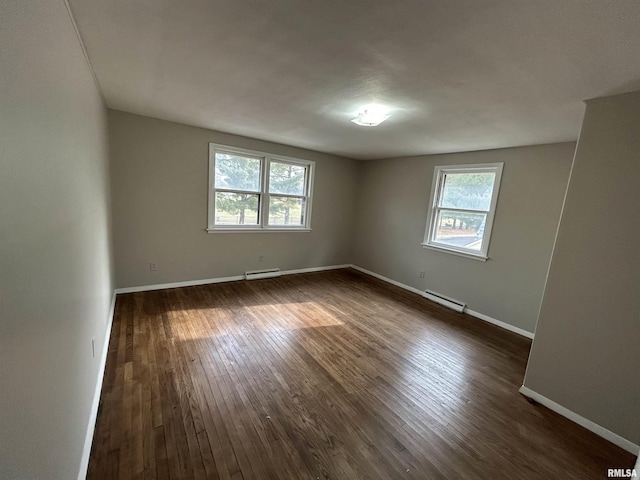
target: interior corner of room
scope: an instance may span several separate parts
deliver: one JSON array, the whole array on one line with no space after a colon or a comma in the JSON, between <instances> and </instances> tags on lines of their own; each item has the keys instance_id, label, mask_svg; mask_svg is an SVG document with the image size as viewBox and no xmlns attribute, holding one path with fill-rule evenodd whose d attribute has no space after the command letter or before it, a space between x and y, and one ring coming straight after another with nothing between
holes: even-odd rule
<instances>
[{"instance_id":1,"label":"interior corner of room","mask_svg":"<svg viewBox=\"0 0 640 480\"><path fill-rule=\"evenodd\" d=\"M347 101L326 100L337 115L308 100L273 119L253 115L252 97L265 109L287 110L243 78L210 79L216 89L235 83L246 90L246 98L211 98L209 115L199 114L193 97L184 93L184 111L171 111L177 97L161 97L175 82L188 90L199 69L177 50L170 49L171 61L193 69L194 77L175 75L153 63L161 57L152 32L144 30L136 49L127 52L126 35L104 43L102 20L129 26L140 6L121 6L112 14L86 0L3 2L0 8L0 276L0 478L86 478L118 294L244 280L253 273L268 277L351 268L404 289L426 304L460 305L456 322L487 322L533 341L521 385L505 385L637 456L640 440L640 256L638 251L640 198L640 70L619 51L610 66L627 87L576 80L582 103L553 104L552 97L539 110L529 96L543 95L547 80L541 76L527 84L528 95L512 93L508 100L531 114L517 117L523 130L540 128L549 117L570 126L559 139L527 144L509 119L499 124L492 107L473 114L479 134L465 133L469 120L445 132L431 120L437 139L424 151L410 122L421 116L466 116L464 105L447 94L446 83L437 83L440 99L414 114L406 102L376 127L353 125ZM438 168L502 163L485 261L478 261L458 248L426 248ZM299 226L259 224L277 209L263 203L255 209L259 228L212 228L210 160L211 143L260 160L260 186L240 194L303 205ZM307 166L304 192L269 191L270 164L299 165ZM411 82L397 79L410 58L395 50L397 44L381 42L375 65L398 62L383 82L400 85ZM630 30L625 17L639 18L639 5L621 1L619 19L607 24L612 37ZM337 47L329 42L315 60L329 63L338 76ZM607 47L640 48L638 33L607 43ZM184 8L171 21L187 20L206 32L198 13ZM527 71L506 63L502 72L517 83ZM285 29L289 15L280 10L265 23ZM185 32L177 23L164 40L178 46ZM156 83L122 74L128 69L152 72ZM482 95L497 105L502 101L497 91L483 83ZM259 74L273 81L282 75L263 62ZM592 72L576 59L562 74ZM453 76L461 68L429 52ZM562 10L549 27L556 36L566 8L546 6ZM266 57L283 45L277 38L263 47ZM455 148L494 132L494 141ZM234 40L228 50L244 56L246 44ZM314 83L312 74L306 81L321 95L326 76ZM538 57L549 68L569 59ZM121 69L111 69L109 47L120 60ZM370 19L389 13L379 1ZM366 128L380 128L379 141L365 135ZM232 72L233 61L222 57L219 68ZM351 38L344 28L333 27L338 38ZM295 86L284 81L272 88L280 92ZM279 66L286 72L293 62L291 55ZM482 57L484 62L499 62L499 54ZM219 191L232 196L236 187L222 186ZM556 48L540 38L539 50ZM201 38L225 43L212 32ZM474 71L480 81L491 67ZM268 28L251 15L255 28ZM151 53L151 59L139 54L138 46ZM464 35L477 32L465 22ZM240 12L223 9L231 19Z\"/></svg>"}]
</instances>

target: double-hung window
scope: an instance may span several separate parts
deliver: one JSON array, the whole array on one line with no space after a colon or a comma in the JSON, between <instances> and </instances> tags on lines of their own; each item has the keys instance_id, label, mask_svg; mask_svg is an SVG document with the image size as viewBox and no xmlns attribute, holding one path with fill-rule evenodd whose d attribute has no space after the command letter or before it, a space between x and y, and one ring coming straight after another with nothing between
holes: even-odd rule
<instances>
[{"instance_id":1,"label":"double-hung window","mask_svg":"<svg viewBox=\"0 0 640 480\"><path fill-rule=\"evenodd\" d=\"M497 201L503 163L450 166L436 166L434 172L431 201L423 246L483 260L487 259L489 243Z\"/></svg>"},{"instance_id":2,"label":"double-hung window","mask_svg":"<svg viewBox=\"0 0 640 480\"><path fill-rule=\"evenodd\" d=\"M310 223L313 172L314 162L277 156L265 153L214 144L210 144L209 175L209 208L208 231L241 231L288 230L309 231Z\"/></svg>"}]
</instances>

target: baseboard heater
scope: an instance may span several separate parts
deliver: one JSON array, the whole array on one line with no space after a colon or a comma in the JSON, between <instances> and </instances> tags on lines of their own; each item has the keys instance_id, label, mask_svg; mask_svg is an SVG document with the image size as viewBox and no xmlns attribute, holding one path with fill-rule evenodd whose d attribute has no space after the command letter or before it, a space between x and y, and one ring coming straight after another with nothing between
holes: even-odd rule
<instances>
[{"instance_id":1,"label":"baseboard heater","mask_svg":"<svg viewBox=\"0 0 640 480\"><path fill-rule=\"evenodd\" d=\"M427 290L424 291L424 297L432 301L452 309L458 312L462 313L466 306L466 304L457 300L444 296L438 293Z\"/></svg>"},{"instance_id":2,"label":"baseboard heater","mask_svg":"<svg viewBox=\"0 0 640 480\"><path fill-rule=\"evenodd\" d=\"M245 280L252 280L279 277L281 276L281 272L279 268L275 268L273 269L262 270L256 271L249 271L245 272L244 277L245 275Z\"/></svg>"}]
</instances>

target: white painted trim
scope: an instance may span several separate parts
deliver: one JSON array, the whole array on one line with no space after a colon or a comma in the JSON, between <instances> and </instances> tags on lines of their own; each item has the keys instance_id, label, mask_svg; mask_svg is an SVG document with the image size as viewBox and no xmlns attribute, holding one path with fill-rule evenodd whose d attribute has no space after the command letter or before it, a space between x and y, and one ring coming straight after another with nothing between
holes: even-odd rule
<instances>
[{"instance_id":1,"label":"white painted trim","mask_svg":"<svg viewBox=\"0 0 640 480\"><path fill-rule=\"evenodd\" d=\"M245 275L237 275L239 276L222 277L196 280L159 284L119 288L115 290L116 294L132 293L157 290L185 287L228 282L245 280ZM353 265L348 264L330 266L314 267L292 270L282 271L280 275L287 275L303 273L307 273L330 270L348 268Z\"/></svg>"},{"instance_id":2,"label":"white painted trim","mask_svg":"<svg viewBox=\"0 0 640 480\"><path fill-rule=\"evenodd\" d=\"M421 243L421 247L445 253L463 257L485 262L490 258L486 256L473 254L438 245L434 244Z\"/></svg>"},{"instance_id":3,"label":"white painted trim","mask_svg":"<svg viewBox=\"0 0 640 480\"><path fill-rule=\"evenodd\" d=\"M214 278L195 280L158 284L129 287L120 288L116 289L116 294L132 293L157 290L176 288L210 284L244 280L244 275Z\"/></svg>"},{"instance_id":4,"label":"white painted trim","mask_svg":"<svg viewBox=\"0 0 640 480\"><path fill-rule=\"evenodd\" d=\"M451 254L458 255L477 260L486 261L488 257L489 244L491 239L493 223L496 210L504 164L503 162L491 163L435 166L433 175L431 193L431 202L427 217L423 246ZM443 179L447 173L477 173L480 172L491 172L495 174L492 195L489 209L485 211L478 210L477 212L486 214L484 233L482 238L480 251L477 252L473 250L439 243L434 240L436 225L435 226L438 211L443 209L464 211L462 209L438 207L444 186Z\"/></svg>"},{"instance_id":5,"label":"white painted trim","mask_svg":"<svg viewBox=\"0 0 640 480\"><path fill-rule=\"evenodd\" d=\"M89 423L88 423L78 476L78 480L85 480L87 475L89 461L96 422L102 387L106 364L107 357L112 325L114 318L116 298L116 291L114 290L109 311L103 346L93 400L90 412Z\"/></svg>"},{"instance_id":6,"label":"white painted trim","mask_svg":"<svg viewBox=\"0 0 640 480\"><path fill-rule=\"evenodd\" d=\"M343 264L341 265L326 266L318 267L314 267L298 269L285 271L282 272L283 275L288 275L295 274L308 273L324 271L349 268L353 266L350 264Z\"/></svg>"},{"instance_id":7,"label":"white painted trim","mask_svg":"<svg viewBox=\"0 0 640 480\"><path fill-rule=\"evenodd\" d=\"M418 289L396 281L389 278L355 265L352 265L352 268L368 275L372 276L381 280L399 287L417 294L424 297L423 292Z\"/></svg>"},{"instance_id":8,"label":"white painted trim","mask_svg":"<svg viewBox=\"0 0 640 480\"><path fill-rule=\"evenodd\" d=\"M481 313L467 308L465 308L464 313L466 313L477 318L505 329L530 339L534 339L534 333L528 331L514 326Z\"/></svg>"},{"instance_id":9,"label":"white painted trim","mask_svg":"<svg viewBox=\"0 0 640 480\"><path fill-rule=\"evenodd\" d=\"M311 220L315 167L315 161L290 157L210 142L209 147L209 157L208 221L206 231L211 234L225 231L242 232L255 232L263 230L280 231L311 231ZM305 189L304 195L284 195L293 198L304 199L306 212L304 218L304 225L296 226L269 225L269 201L271 195L279 196L275 193L270 193L269 188L271 162L291 164L306 168ZM259 191L246 191L230 189L215 188L215 164L217 152L235 154L240 155L260 161L260 186ZM258 215L258 225L243 226L235 225L215 225L215 195L217 191L250 193L259 196Z\"/></svg>"},{"instance_id":10,"label":"white painted trim","mask_svg":"<svg viewBox=\"0 0 640 480\"><path fill-rule=\"evenodd\" d=\"M309 228L299 228L295 227L287 228L275 228L271 227L259 228L245 228L223 227L217 227L215 228L210 228L204 229L209 233L272 233L295 232L309 232L313 231Z\"/></svg>"},{"instance_id":11,"label":"white painted trim","mask_svg":"<svg viewBox=\"0 0 640 480\"><path fill-rule=\"evenodd\" d=\"M534 339L534 334L527 331L488 316L465 307L464 313L466 313L477 318L497 326L530 339ZM428 299L425 295L424 292L418 289L401 283L355 265L351 265L352 268L359 271L399 287L417 294Z\"/></svg>"},{"instance_id":12,"label":"white painted trim","mask_svg":"<svg viewBox=\"0 0 640 480\"><path fill-rule=\"evenodd\" d=\"M637 456L640 446L597 424L585 418L523 385L519 390L521 394L535 401L581 426L629 452Z\"/></svg>"}]
</instances>

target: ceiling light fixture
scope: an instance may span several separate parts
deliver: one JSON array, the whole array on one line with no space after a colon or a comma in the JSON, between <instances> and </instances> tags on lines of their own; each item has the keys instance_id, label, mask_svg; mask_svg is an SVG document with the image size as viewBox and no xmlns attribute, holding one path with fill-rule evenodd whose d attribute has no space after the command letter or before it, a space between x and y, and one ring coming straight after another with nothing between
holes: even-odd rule
<instances>
[{"instance_id":1,"label":"ceiling light fixture","mask_svg":"<svg viewBox=\"0 0 640 480\"><path fill-rule=\"evenodd\" d=\"M361 126L377 126L388 118L389 118L388 110L384 107L377 105L368 105L358 112L356 117L351 120L354 123Z\"/></svg>"}]
</instances>

